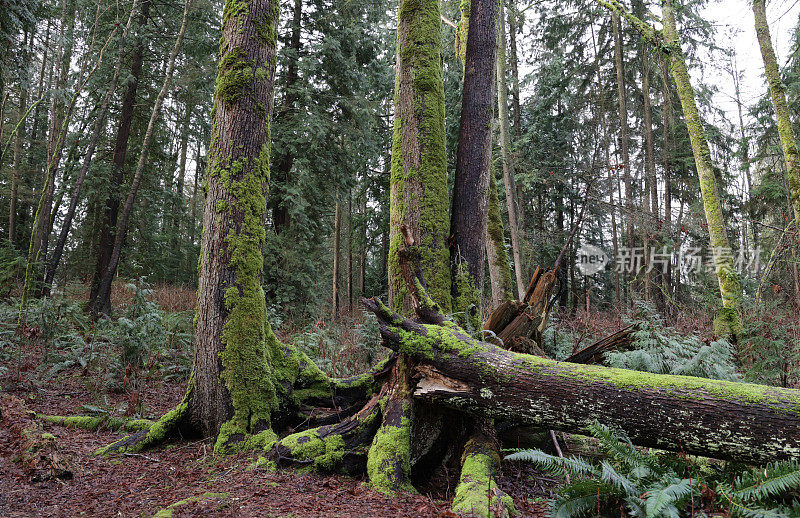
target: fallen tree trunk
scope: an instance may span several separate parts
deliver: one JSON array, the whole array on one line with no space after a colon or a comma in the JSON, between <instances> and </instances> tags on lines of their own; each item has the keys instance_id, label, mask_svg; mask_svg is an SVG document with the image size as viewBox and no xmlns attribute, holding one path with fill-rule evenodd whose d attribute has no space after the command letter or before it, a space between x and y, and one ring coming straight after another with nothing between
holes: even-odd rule
<instances>
[{"instance_id":1,"label":"fallen tree trunk","mask_svg":"<svg viewBox=\"0 0 800 518\"><path fill-rule=\"evenodd\" d=\"M679 376L659 375L626 370L558 362L534 356L510 352L490 344L473 339L453 324L425 325L412 322L392 312L376 299L365 300L366 307L377 315L385 346L418 359L414 396L477 415L587 435L589 425L596 421L624 431L636 445L759 464L781 459L800 458L800 391L748 384Z\"/></svg>"}]
</instances>

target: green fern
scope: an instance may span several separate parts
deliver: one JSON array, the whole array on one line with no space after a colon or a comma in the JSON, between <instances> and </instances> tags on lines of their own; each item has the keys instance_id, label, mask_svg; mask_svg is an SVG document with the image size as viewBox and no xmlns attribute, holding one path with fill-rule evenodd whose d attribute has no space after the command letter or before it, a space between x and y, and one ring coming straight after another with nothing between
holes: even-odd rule
<instances>
[{"instance_id":1,"label":"green fern","mask_svg":"<svg viewBox=\"0 0 800 518\"><path fill-rule=\"evenodd\" d=\"M562 488L558 493L556 498L551 503L550 510L552 518L595 517L607 516L606 512L619 500L622 495L618 489L607 483L594 480L580 480Z\"/></svg>"}]
</instances>

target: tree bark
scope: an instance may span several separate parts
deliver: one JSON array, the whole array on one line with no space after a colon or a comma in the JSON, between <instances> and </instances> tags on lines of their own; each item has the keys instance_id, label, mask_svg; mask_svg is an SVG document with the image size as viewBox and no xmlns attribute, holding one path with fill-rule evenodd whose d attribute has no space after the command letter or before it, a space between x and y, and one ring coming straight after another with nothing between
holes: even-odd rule
<instances>
[{"instance_id":1,"label":"tree bark","mask_svg":"<svg viewBox=\"0 0 800 518\"><path fill-rule=\"evenodd\" d=\"M511 156L510 124L508 110L508 87L506 79L506 47L505 14L503 0L499 2L498 44L497 67L498 114L500 121L500 137L501 159L508 214L515 274L518 297L521 301L523 295L524 279L523 266L521 257L520 226L518 219L516 184L514 176L514 168ZM515 100L515 111L519 109L519 101L518 96ZM517 91L513 94L519 96L518 85L514 85ZM515 125L520 123L515 120Z\"/></svg>"},{"instance_id":2,"label":"tree bark","mask_svg":"<svg viewBox=\"0 0 800 518\"><path fill-rule=\"evenodd\" d=\"M333 252L332 284L331 319L336 320L339 314L340 304L340 285L339 280L340 276L341 220L341 203L337 200L335 204L334 223Z\"/></svg>"},{"instance_id":3,"label":"tree bark","mask_svg":"<svg viewBox=\"0 0 800 518\"><path fill-rule=\"evenodd\" d=\"M128 223L144 171L150 145L153 138L161 107L169 90L177 58L186 30L190 8L192 0L186 0L182 23L177 36L175 44L170 54L168 66L161 89L152 110L151 115L142 145L137 166L126 201L120 216L114 239L114 244L108 266L101 279L96 299L90 302L88 307L92 315L109 314L111 309L110 297L112 284L121 258L121 254L128 228Z\"/></svg>"},{"instance_id":4,"label":"tree bark","mask_svg":"<svg viewBox=\"0 0 800 518\"><path fill-rule=\"evenodd\" d=\"M486 248L488 268L490 277L493 309L508 300L514 299L512 275L505 246L505 240L502 216L500 210L494 171L490 171L487 233Z\"/></svg>"},{"instance_id":5,"label":"tree bark","mask_svg":"<svg viewBox=\"0 0 800 518\"><path fill-rule=\"evenodd\" d=\"M495 90L496 8L496 2L491 0L474 0L471 6L465 54L465 67L461 117L452 202L451 227L452 236L451 259L452 288L454 311L467 313L467 318L479 324L480 320L484 273L485 235L487 223L488 188L491 163L491 125Z\"/></svg>"},{"instance_id":6,"label":"tree bark","mask_svg":"<svg viewBox=\"0 0 800 518\"><path fill-rule=\"evenodd\" d=\"M388 266L389 272L389 298L393 307L409 315L414 308L401 276L398 251L403 245L403 237L399 230L404 224L410 229L415 242L425 244L421 260L424 277L431 295L448 312L451 307L451 282L447 241L450 233L448 211L447 169L444 116L444 89L441 50L441 20L438 0L402 0L399 4L395 104L395 118L390 179L390 228Z\"/></svg>"},{"instance_id":7,"label":"tree bark","mask_svg":"<svg viewBox=\"0 0 800 518\"><path fill-rule=\"evenodd\" d=\"M417 383L413 390L414 397L476 415L534 425L568 432L587 434L589 424L598 421L625 432L635 444L691 454L761 464L778 459L800 459L800 391L795 390L682 376L671 376L554 361L535 356L513 353L474 339L453 327L418 324L402 318L373 298L364 302L378 317L385 346L414 357L420 364L415 370Z\"/></svg>"}]
</instances>

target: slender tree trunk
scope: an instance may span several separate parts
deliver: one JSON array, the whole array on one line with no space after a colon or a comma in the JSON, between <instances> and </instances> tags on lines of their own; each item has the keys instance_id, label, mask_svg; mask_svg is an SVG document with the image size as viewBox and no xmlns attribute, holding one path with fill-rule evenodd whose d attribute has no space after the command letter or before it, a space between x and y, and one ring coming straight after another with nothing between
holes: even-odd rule
<instances>
[{"instance_id":1,"label":"slender tree trunk","mask_svg":"<svg viewBox=\"0 0 800 518\"><path fill-rule=\"evenodd\" d=\"M465 68L460 127L453 195L451 222L452 240L451 253L454 311L467 312L467 318L475 323L474 329L480 327L481 304L484 276L485 238L486 234L489 179L491 163L491 126L495 87L495 51L497 43L496 18L496 2L492 0L477 0L472 3L465 53Z\"/></svg>"},{"instance_id":2,"label":"slender tree trunk","mask_svg":"<svg viewBox=\"0 0 800 518\"><path fill-rule=\"evenodd\" d=\"M111 100L116 90L122 67L126 38L132 22L137 2L135 0L128 20L119 42L119 56L112 80L103 97L88 146L85 153L82 165L75 182L69 206L54 250L48 264L45 280L45 295L49 294L50 287L54 279L65 248L82 190L82 186L89 169L101 135L105 127L105 120Z\"/></svg>"},{"instance_id":3,"label":"slender tree trunk","mask_svg":"<svg viewBox=\"0 0 800 518\"><path fill-rule=\"evenodd\" d=\"M16 136L13 155L12 171L9 214L8 218L9 228L9 240L16 243L17 231L16 223L17 213L17 204L20 178L24 175L20 169L23 150L23 146L26 136L26 122L24 119L27 108L28 100L28 92L27 88L20 88L18 115L20 121Z\"/></svg>"},{"instance_id":4,"label":"slender tree trunk","mask_svg":"<svg viewBox=\"0 0 800 518\"><path fill-rule=\"evenodd\" d=\"M128 228L128 223L144 171L150 145L153 138L161 107L169 90L175 66L175 62L185 34L189 12L192 0L186 0L182 23L174 46L169 57L169 62L162 86L154 105L142 145L137 166L125 204L121 212L115 235L114 246L108 267L102 277L96 300L89 307L90 312L94 315L110 313L110 299L112 282L116 274Z\"/></svg>"},{"instance_id":5,"label":"slender tree trunk","mask_svg":"<svg viewBox=\"0 0 800 518\"><path fill-rule=\"evenodd\" d=\"M627 245L629 253L633 253L634 243L633 202L633 188L628 147L629 131L627 108L627 99L624 76L623 53L623 47L621 31L621 22L618 14L612 12L613 29L615 52L615 61L617 80L618 103L620 123L620 147L624 182L625 186L625 204L627 212ZM634 276L637 272L631 272Z\"/></svg>"},{"instance_id":6,"label":"slender tree trunk","mask_svg":"<svg viewBox=\"0 0 800 518\"><path fill-rule=\"evenodd\" d=\"M516 0L507 0L509 5L507 20L509 28L510 60L511 77L512 83L511 88L512 112L514 127L514 133L517 138L521 135L521 113L520 92L518 66L518 56L516 39L520 20L516 4Z\"/></svg>"},{"instance_id":7,"label":"slender tree trunk","mask_svg":"<svg viewBox=\"0 0 800 518\"><path fill-rule=\"evenodd\" d=\"M183 263L183 227L185 220L185 199L184 192L185 186L186 166L188 155L188 148L190 132L190 128L194 107L194 102L192 98L187 98L184 115L181 125L181 132L179 154L178 173L176 185L176 197L172 212L172 236L170 248L172 254L178 257L174 264L179 272Z\"/></svg>"},{"instance_id":8,"label":"slender tree trunk","mask_svg":"<svg viewBox=\"0 0 800 518\"><path fill-rule=\"evenodd\" d=\"M294 0L292 13L291 30L288 47L292 54L287 64L285 79L285 95L282 103L276 111L276 121L280 121L293 118L299 101L297 92L299 77L298 64L300 60L302 23L302 0ZM275 232L279 234L290 226L290 210L291 197L287 192L287 183L291 177L291 170L293 166L295 152L291 149L284 149L277 152L274 160L275 164L272 175L272 186L269 198L272 217L272 222Z\"/></svg>"},{"instance_id":9,"label":"slender tree trunk","mask_svg":"<svg viewBox=\"0 0 800 518\"><path fill-rule=\"evenodd\" d=\"M765 0L753 0L752 4L755 20L755 28L765 68L766 76L769 84L771 97L777 120L777 125L783 153L788 181L789 193L797 224L800 228L800 158L785 93L786 89L782 81L779 68L771 39L766 13Z\"/></svg>"},{"instance_id":10,"label":"slender tree trunk","mask_svg":"<svg viewBox=\"0 0 800 518\"><path fill-rule=\"evenodd\" d=\"M45 179L41 200L37 208L32 250L29 256L29 262L37 263L45 259L48 246L51 214L52 210L56 176L62 156L66 138L68 120L74 103L70 104L69 109L57 96L53 96L50 109L50 127L48 136L47 161L44 175ZM60 90L66 88L72 55L76 9L75 0L62 0L61 26L58 55L59 73L56 87Z\"/></svg>"},{"instance_id":11,"label":"slender tree trunk","mask_svg":"<svg viewBox=\"0 0 800 518\"><path fill-rule=\"evenodd\" d=\"M497 186L494 176L494 171L490 171L487 234L487 247L486 245L488 268L491 283L492 301L492 307L496 308L503 302L514 299L513 286L513 281L506 251L502 216L500 211Z\"/></svg>"},{"instance_id":12,"label":"slender tree trunk","mask_svg":"<svg viewBox=\"0 0 800 518\"><path fill-rule=\"evenodd\" d=\"M336 320L340 311L340 285L339 280L340 276L341 228L341 203L337 200L335 204L334 223L333 256L332 287L332 312L331 316L332 320Z\"/></svg>"},{"instance_id":13,"label":"slender tree trunk","mask_svg":"<svg viewBox=\"0 0 800 518\"><path fill-rule=\"evenodd\" d=\"M664 25L664 37L671 50L669 55L672 75L676 83L688 129L698 174L716 273L718 280L723 306L715 320L715 332L722 336L731 336L735 339L743 330L739 313L742 295L742 288L733 264L733 258L726 230L725 220L719 196L717 182L702 121L697 108L688 70L681 47L671 0L662 0L662 9Z\"/></svg>"},{"instance_id":14,"label":"slender tree trunk","mask_svg":"<svg viewBox=\"0 0 800 518\"><path fill-rule=\"evenodd\" d=\"M498 113L500 121L500 142L503 176L509 220L509 229L511 237L515 276L516 280L518 300L522 300L526 286L525 280L523 276L523 267L521 256L520 229L516 199L516 188L514 176L514 168L511 160L509 119L508 108L508 87L506 79L506 45L504 0L500 0L499 4L498 43L497 68ZM514 103L519 103L518 98Z\"/></svg>"},{"instance_id":15,"label":"slender tree trunk","mask_svg":"<svg viewBox=\"0 0 800 518\"><path fill-rule=\"evenodd\" d=\"M671 254L673 249L676 235L672 225L672 198L671 179L673 148L673 134L674 120L672 100L669 84L669 74L664 56L658 56L662 75L662 90L664 118L663 154L664 184L664 221L663 225L665 241ZM666 267L664 282L667 293L673 294L672 261Z\"/></svg>"},{"instance_id":16,"label":"slender tree trunk","mask_svg":"<svg viewBox=\"0 0 800 518\"><path fill-rule=\"evenodd\" d=\"M107 269L112 255L119 212L119 208L124 176L124 170L137 96L138 86L142 71L145 47L145 36L143 32L150 15L151 0L142 0L141 9L138 24L138 31L137 40L131 59L130 76L122 102L112 158L112 170L109 185L109 194L104 206L102 221L96 241L97 247L95 269L90 290L89 307L93 307L96 303L102 277Z\"/></svg>"}]
</instances>

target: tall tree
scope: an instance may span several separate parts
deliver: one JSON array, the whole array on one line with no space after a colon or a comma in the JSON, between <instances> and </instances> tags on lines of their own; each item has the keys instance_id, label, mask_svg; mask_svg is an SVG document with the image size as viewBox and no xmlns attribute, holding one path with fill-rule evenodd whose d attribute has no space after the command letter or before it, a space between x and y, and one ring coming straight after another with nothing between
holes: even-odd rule
<instances>
[{"instance_id":1,"label":"tall tree","mask_svg":"<svg viewBox=\"0 0 800 518\"><path fill-rule=\"evenodd\" d=\"M451 255L453 282L452 287L454 310L468 313L468 317L479 326L481 319L481 295L483 291L485 246L489 181L491 165L491 132L495 87L495 62L497 39L496 16L497 6L494 0L474 0L470 9L468 33L465 52L465 66L460 127L454 184L451 223L452 240Z\"/></svg>"},{"instance_id":2,"label":"tall tree","mask_svg":"<svg viewBox=\"0 0 800 518\"><path fill-rule=\"evenodd\" d=\"M732 252L727 234L726 224L720 199L718 184L702 119L699 113L684 54L681 47L673 5L673 0L662 0L662 9L665 43L669 51L671 74L676 84L690 138L698 176L714 262L715 271L718 281L723 307L719 310L715 319L715 332L720 335L736 337L744 331L739 313L742 296L742 288L737 274L734 268Z\"/></svg>"},{"instance_id":3,"label":"tall tree","mask_svg":"<svg viewBox=\"0 0 800 518\"><path fill-rule=\"evenodd\" d=\"M152 0L142 0L138 22L138 30L136 42L131 57L130 74L122 101L112 157L112 170L109 184L110 190L104 205L102 219L95 238L96 249L95 267L90 290L89 305L93 306L97 298L102 278L108 267L113 250L124 176L124 171L137 97L144 59L146 36L143 32L149 20Z\"/></svg>"},{"instance_id":4,"label":"tall tree","mask_svg":"<svg viewBox=\"0 0 800 518\"><path fill-rule=\"evenodd\" d=\"M186 0L184 10L182 22L174 45L168 59L168 63L161 89L155 101L139 155L139 159L137 165L125 203L121 211L115 234L112 251L108 266L101 279L96 298L90 302L87 307L92 315L109 314L111 309L111 287L117 271L128 228L128 224L146 165L150 145L153 139L161 108L169 90L175 67L175 62L186 32L192 0Z\"/></svg>"},{"instance_id":5,"label":"tall tree","mask_svg":"<svg viewBox=\"0 0 800 518\"><path fill-rule=\"evenodd\" d=\"M500 139L501 160L508 216L518 300L523 300L526 283L523 277L523 266L521 257L520 224L518 217L516 184L514 176L514 168L511 155L511 146L510 123L508 105L508 86L506 78L507 69L506 48L505 13L503 1L500 0L499 8L497 70L497 89L498 115L500 122ZM515 102L515 111L519 109L519 103L518 98ZM517 84L514 89L519 89ZM515 91L517 97L519 92Z\"/></svg>"},{"instance_id":6,"label":"tall tree","mask_svg":"<svg viewBox=\"0 0 800 518\"><path fill-rule=\"evenodd\" d=\"M788 181L789 194L795 217L796 223L800 228L800 154L798 150L786 97L786 88L783 83L774 49L772 44L766 12L766 0L754 0L752 5L755 21L755 27L771 95L773 107L775 112Z\"/></svg>"},{"instance_id":7,"label":"tall tree","mask_svg":"<svg viewBox=\"0 0 800 518\"><path fill-rule=\"evenodd\" d=\"M447 175L444 121L444 87L442 71L440 10L438 0L401 0L399 8L395 94L395 120L390 179L389 298L393 308L409 314L412 308L410 297L403 283L398 254L404 240L400 230L403 225L408 227L416 243L421 244L421 266L431 297L448 312L451 307L449 256L447 241L449 234Z\"/></svg>"}]
</instances>

